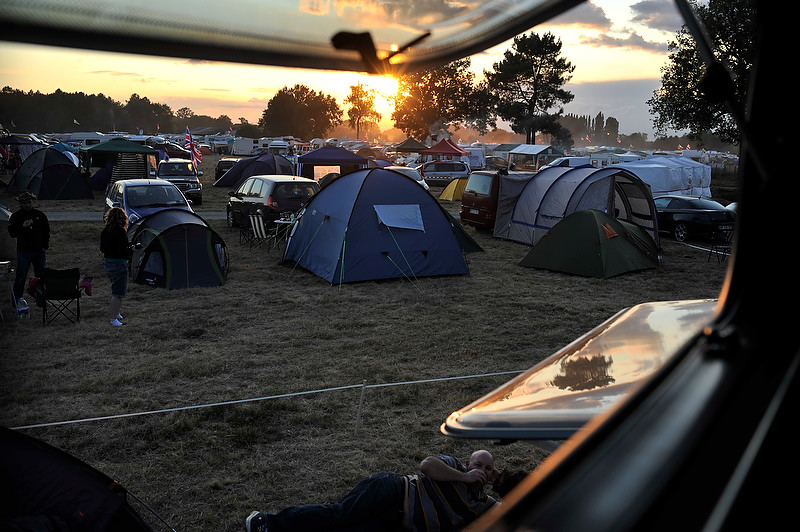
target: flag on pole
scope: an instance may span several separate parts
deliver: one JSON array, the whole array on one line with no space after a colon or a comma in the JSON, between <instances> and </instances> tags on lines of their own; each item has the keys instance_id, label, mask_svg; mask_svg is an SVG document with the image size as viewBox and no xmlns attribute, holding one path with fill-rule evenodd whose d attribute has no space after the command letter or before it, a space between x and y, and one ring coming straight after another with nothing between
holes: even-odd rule
<instances>
[{"instance_id":1,"label":"flag on pole","mask_svg":"<svg viewBox=\"0 0 800 532\"><path fill-rule=\"evenodd\" d=\"M199 164L202 160L202 154L197 146L193 140L192 136L187 125L185 136L185 146L190 153L194 167L197 169Z\"/></svg>"}]
</instances>

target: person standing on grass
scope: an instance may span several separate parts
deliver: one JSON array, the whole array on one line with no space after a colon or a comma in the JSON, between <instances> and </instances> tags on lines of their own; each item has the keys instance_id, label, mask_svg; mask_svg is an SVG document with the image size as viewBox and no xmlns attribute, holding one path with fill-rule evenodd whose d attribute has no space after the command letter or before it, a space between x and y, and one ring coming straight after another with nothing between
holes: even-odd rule
<instances>
[{"instance_id":1,"label":"person standing on grass","mask_svg":"<svg viewBox=\"0 0 800 532\"><path fill-rule=\"evenodd\" d=\"M104 259L104 268L111 282L111 289L112 293L110 302L109 315L110 325L117 327L123 325L121 311L122 300L127 295L128 266L132 253L132 249L129 243L127 234L128 218L124 210L119 207L113 207L104 215L105 225L101 233L100 250Z\"/></svg>"},{"instance_id":2,"label":"person standing on grass","mask_svg":"<svg viewBox=\"0 0 800 532\"><path fill-rule=\"evenodd\" d=\"M320 504L288 507L275 514L252 512L245 522L247 532L314 531L333 529L371 531L411 530L415 531L440 530L455 530L473 521L498 502L484 491L485 486L494 482L500 474L494 467L494 459L487 450L478 450L463 464L457 459L449 456L427 457L420 465L420 474L401 475L389 472L377 473L362 479L356 487L335 504Z\"/></svg>"},{"instance_id":3,"label":"person standing on grass","mask_svg":"<svg viewBox=\"0 0 800 532\"><path fill-rule=\"evenodd\" d=\"M8 231L11 237L17 239L17 254L16 275L12 292L18 309L24 303L23 296L27 275L32 264L35 277L41 277L46 264L46 251L49 247L50 233L49 221L43 212L32 207L36 196L25 189L17 198L21 208L9 216Z\"/></svg>"}]
</instances>

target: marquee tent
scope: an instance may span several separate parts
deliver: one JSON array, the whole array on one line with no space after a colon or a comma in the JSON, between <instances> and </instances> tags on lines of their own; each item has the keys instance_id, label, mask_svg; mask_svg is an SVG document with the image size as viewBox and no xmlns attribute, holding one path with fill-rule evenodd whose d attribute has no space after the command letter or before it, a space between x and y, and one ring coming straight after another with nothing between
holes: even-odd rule
<instances>
[{"instance_id":1,"label":"marquee tent","mask_svg":"<svg viewBox=\"0 0 800 532\"><path fill-rule=\"evenodd\" d=\"M44 147L30 154L16 171L8 184L8 192L16 196L26 189L35 195L40 200L49 200L93 198L93 194L85 177L70 157L63 152L51 147Z\"/></svg>"},{"instance_id":2,"label":"marquee tent","mask_svg":"<svg viewBox=\"0 0 800 532\"><path fill-rule=\"evenodd\" d=\"M89 180L90 187L95 190L104 190L109 183L120 179L141 178L149 178L151 169L157 168L158 151L148 146L119 137L115 137L108 140L79 150L79 158L84 168L100 168Z\"/></svg>"},{"instance_id":3,"label":"marquee tent","mask_svg":"<svg viewBox=\"0 0 800 532\"><path fill-rule=\"evenodd\" d=\"M454 156L458 157L471 154L470 152L458 146L449 139L444 139L436 144L428 148L419 151L420 155Z\"/></svg>"},{"instance_id":4,"label":"marquee tent","mask_svg":"<svg viewBox=\"0 0 800 532\"><path fill-rule=\"evenodd\" d=\"M297 162L296 175L309 178L314 179L314 166L321 166L327 167L331 166L338 166L341 170L337 173L344 174L356 170L367 165L368 160L347 149L329 145L325 145L298 157Z\"/></svg>"},{"instance_id":5,"label":"marquee tent","mask_svg":"<svg viewBox=\"0 0 800 532\"><path fill-rule=\"evenodd\" d=\"M236 188L242 184L248 177L255 175L294 175L294 165L290 160L279 154L266 153L255 157L244 158L238 161L218 179L213 184L214 187L223 187Z\"/></svg>"},{"instance_id":6,"label":"marquee tent","mask_svg":"<svg viewBox=\"0 0 800 532\"><path fill-rule=\"evenodd\" d=\"M410 137L393 147L394 152L409 153L417 153L428 148L425 144L421 143L415 139L411 137Z\"/></svg>"},{"instance_id":7,"label":"marquee tent","mask_svg":"<svg viewBox=\"0 0 800 532\"><path fill-rule=\"evenodd\" d=\"M634 174L616 165L611 165L601 169L589 166L577 167L551 167L521 178L512 174L501 176L494 236L531 245L536 244L546 232L567 215L580 210L593 209L608 213L616 218L625 220L643 228L658 247L657 215L650 187Z\"/></svg>"},{"instance_id":8,"label":"marquee tent","mask_svg":"<svg viewBox=\"0 0 800 532\"><path fill-rule=\"evenodd\" d=\"M131 224L128 229L128 234L131 244L141 244L140 249L135 250L131 262L131 276L134 282L169 289L219 286L225 283L228 269L228 255L225 241L196 213L178 209L165 209L144 217Z\"/></svg>"},{"instance_id":9,"label":"marquee tent","mask_svg":"<svg viewBox=\"0 0 800 532\"><path fill-rule=\"evenodd\" d=\"M410 279L427 276L468 274L468 270L458 230L463 228L446 213L437 200L410 178L390 170L378 168L360 170L338 177L310 199L289 237L283 259L293 262L333 284L402 277Z\"/></svg>"},{"instance_id":10,"label":"marquee tent","mask_svg":"<svg viewBox=\"0 0 800 532\"><path fill-rule=\"evenodd\" d=\"M658 251L652 239L637 225L615 218L603 212L595 210L581 210L573 213L561 220L539 240L519 263L523 266L549 270L596 278L608 278L628 272L658 267Z\"/></svg>"}]
</instances>

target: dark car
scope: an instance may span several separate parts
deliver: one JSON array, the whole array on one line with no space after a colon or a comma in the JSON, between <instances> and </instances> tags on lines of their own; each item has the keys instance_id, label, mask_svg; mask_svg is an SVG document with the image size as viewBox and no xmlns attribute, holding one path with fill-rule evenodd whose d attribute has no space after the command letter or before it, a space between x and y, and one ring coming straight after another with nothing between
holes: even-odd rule
<instances>
[{"instance_id":1,"label":"dark car","mask_svg":"<svg viewBox=\"0 0 800 532\"><path fill-rule=\"evenodd\" d=\"M654 199L658 217L659 231L670 233L677 241L683 242L689 238L696 239L704 239L711 238L714 234L724 231L732 231L735 223L735 211L726 208L720 203L709 198L694 196L672 195L665 195Z\"/></svg>"},{"instance_id":2,"label":"dark car","mask_svg":"<svg viewBox=\"0 0 800 532\"><path fill-rule=\"evenodd\" d=\"M180 209L194 212L189 202L181 192L174 184L158 179L130 179L128 180L119 180L109 185L106 191L105 206L105 211L116 206L121 207L126 213L131 223L157 211L165 209Z\"/></svg>"},{"instance_id":3,"label":"dark car","mask_svg":"<svg viewBox=\"0 0 800 532\"><path fill-rule=\"evenodd\" d=\"M237 158L233 158L223 157L217 163L215 167L215 179L219 179L223 175L241 159Z\"/></svg>"},{"instance_id":4,"label":"dark car","mask_svg":"<svg viewBox=\"0 0 800 532\"><path fill-rule=\"evenodd\" d=\"M188 159L170 159L159 162L155 177L169 181L176 185L184 195L196 205L202 205L202 185L199 179L204 173L197 171L192 161Z\"/></svg>"},{"instance_id":5,"label":"dark car","mask_svg":"<svg viewBox=\"0 0 800 532\"><path fill-rule=\"evenodd\" d=\"M227 207L227 222L229 227L241 226L250 214L255 214L260 211L265 218L268 227L273 226L276 219L287 218L296 213L307 203L310 198L320 190L319 184L313 180L301 177L281 175L260 175L248 177L236 190L229 191L229 199Z\"/></svg>"}]
</instances>

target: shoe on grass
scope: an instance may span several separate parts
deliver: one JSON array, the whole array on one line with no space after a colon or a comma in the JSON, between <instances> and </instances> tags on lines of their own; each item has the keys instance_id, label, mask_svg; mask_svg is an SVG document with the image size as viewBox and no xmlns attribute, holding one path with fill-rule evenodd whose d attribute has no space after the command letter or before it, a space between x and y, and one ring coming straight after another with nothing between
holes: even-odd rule
<instances>
[{"instance_id":1,"label":"shoe on grass","mask_svg":"<svg viewBox=\"0 0 800 532\"><path fill-rule=\"evenodd\" d=\"M267 516L264 512L253 511L246 520L246 532L267 532Z\"/></svg>"},{"instance_id":2,"label":"shoe on grass","mask_svg":"<svg viewBox=\"0 0 800 532\"><path fill-rule=\"evenodd\" d=\"M117 327L125 325L120 320L115 318L115 319L110 320L110 324L113 326Z\"/></svg>"}]
</instances>

